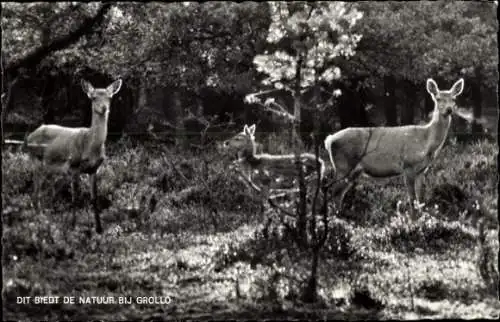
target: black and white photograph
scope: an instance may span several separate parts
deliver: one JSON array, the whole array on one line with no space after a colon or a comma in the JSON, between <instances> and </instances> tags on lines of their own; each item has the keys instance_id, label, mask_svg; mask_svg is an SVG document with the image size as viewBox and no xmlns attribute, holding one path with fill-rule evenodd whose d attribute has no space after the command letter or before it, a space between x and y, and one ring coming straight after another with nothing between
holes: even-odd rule
<instances>
[{"instance_id":1,"label":"black and white photograph","mask_svg":"<svg viewBox=\"0 0 500 322\"><path fill-rule=\"evenodd\" d=\"M1 2L2 294L2 321L160 321L199 320L365 320L500 319L499 280L498 169L498 1L371 1L39 2Z\"/></svg>"}]
</instances>

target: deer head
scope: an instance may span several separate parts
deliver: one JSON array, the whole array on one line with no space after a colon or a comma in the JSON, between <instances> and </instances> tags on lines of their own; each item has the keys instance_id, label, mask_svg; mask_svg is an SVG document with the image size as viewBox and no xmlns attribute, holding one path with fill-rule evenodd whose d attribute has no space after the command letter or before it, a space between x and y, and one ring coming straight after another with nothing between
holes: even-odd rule
<instances>
[{"instance_id":1,"label":"deer head","mask_svg":"<svg viewBox=\"0 0 500 322\"><path fill-rule=\"evenodd\" d=\"M81 83L83 90L87 95L92 102L92 108L97 114L102 115L108 115L110 106L111 98L120 90L122 83L122 79L117 80L104 89L96 89L87 81L82 79Z\"/></svg>"},{"instance_id":2,"label":"deer head","mask_svg":"<svg viewBox=\"0 0 500 322\"><path fill-rule=\"evenodd\" d=\"M439 113L444 116L449 116L453 113L457 113L457 106L455 100L456 97L462 93L464 86L464 80L462 79L458 80L452 87L450 90L439 90L438 86L434 80L430 78L427 81L427 91L431 96Z\"/></svg>"},{"instance_id":3,"label":"deer head","mask_svg":"<svg viewBox=\"0 0 500 322\"><path fill-rule=\"evenodd\" d=\"M231 138L223 142L222 149L228 151L247 151L251 153L254 152L255 142L255 124L251 125L253 126L249 126L245 125L243 131L237 134Z\"/></svg>"}]
</instances>

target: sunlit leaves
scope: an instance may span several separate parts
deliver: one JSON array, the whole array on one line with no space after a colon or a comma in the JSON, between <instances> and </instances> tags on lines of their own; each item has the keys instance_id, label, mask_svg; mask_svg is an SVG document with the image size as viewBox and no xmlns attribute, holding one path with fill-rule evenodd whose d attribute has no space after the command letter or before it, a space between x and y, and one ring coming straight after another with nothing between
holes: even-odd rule
<instances>
[{"instance_id":1,"label":"sunlit leaves","mask_svg":"<svg viewBox=\"0 0 500 322\"><path fill-rule=\"evenodd\" d=\"M299 37L317 32L324 32L337 31L340 33L346 32L350 28L354 26L358 20L362 17L362 13L353 8L347 9L344 2L324 2L320 1L313 4L304 2L300 3L294 3L295 6L300 8L291 14L287 2L270 2L269 4L272 22L269 28L267 40L271 43L276 43L285 37Z\"/></svg>"},{"instance_id":2,"label":"sunlit leaves","mask_svg":"<svg viewBox=\"0 0 500 322\"><path fill-rule=\"evenodd\" d=\"M323 72L321 76L321 79L327 82L330 82L335 79L339 79L341 76L340 69L337 67L330 67Z\"/></svg>"},{"instance_id":3,"label":"sunlit leaves","mask_svg":"<svg viewBox=\"0 0 500 322\"><path fill-rule=\"evenodd\" d=\"M259 100L259 98L254 94L249 94L245 96L244 101L246 103L250 104L254 104L258 102Z\"/></svg>"},{"instance_id":4,"label":"sunlit leaves","mask_svg":"<svg viewBox=\"0 0 500 322\"><path fill-rule=\"evenodd\" d=\"M274 82L281 80L293 80L295 76L295 69L297 62L296 58L289 55L283 51L277 51L270 55L257 55L254 60L254 62L257 66L257 71L265 73L270 76L269 77L268 81Z\"/></svg>"},{"instance_id":5,"label":"sunlit leaves","mask_svg":"<svg viewBox=\"0 0 500 322\"><path fill-rule=\"evenodd\" d=\"M296 2L292 3L282 2L269 2L269 6L272 22L269 27L267 41L284 48L268 54L257 55L254 59L254 63L258 72L269 76L261 82L265 85L270 85L277 82L291 82L300 75L300 88L308 88L320 81L330 82L340 77L340 69L332 64L338 56L349 57L355 54L355 48L362 35L352 33L351 29L362 16L361 12L343 2ZM301 61L301 74L296 76L297 65Z\"/></svg>"},{"instance_id":6,"label":"sunlit leaves","mask_svg":"<svg viewBox=\"0 0 500 322\"><path fill-rule=\"evenodd\" d=\"M275 43L282 39L286 35L285 27L282 23L282 17L287 17L289 14L288 7L286 3L275 1L271 1L273 2L269 2L270 15L272 21L269 28L268 34L267 41L271 43Z\"/></svg>"}]
</instances>

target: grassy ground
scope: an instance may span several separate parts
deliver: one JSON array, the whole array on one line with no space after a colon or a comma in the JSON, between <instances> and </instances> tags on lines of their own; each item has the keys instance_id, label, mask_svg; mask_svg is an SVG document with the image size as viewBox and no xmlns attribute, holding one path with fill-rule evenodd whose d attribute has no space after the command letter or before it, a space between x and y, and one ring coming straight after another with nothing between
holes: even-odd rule
<instances>
[{"instance_id":1,"label":"grassy ground","mask_svg":"<svg viewBox=\"0 0 500 322\"><path fill-rule=\"evenodd\" d=\"M69 183L63 178L53 178L44 190L44 214L36 214L30 205L31 199L33 166L23 153L4 152L2 156L3 283L3 313L6 320L102 319L111 320L194 318L321 318L342 319L491 318L499 316L500 307L490 279L498 275L497 180L496 145L485 142L466 145L448 144L427 176L426 206L417 222L411 222L395 206L406 198L406 192L400 179L375 183L364 180L349 197L353 204L343 215L330 220L331 231L319 267L318 303L307 304L300 302L300 294L310 266L309 253L297 249L280 226L275 224L271 233L265 234L262 228L266 218L258 202L226 170L226 165L215 152L187 154L155 147L133 146L127 141L108 147L108 159L99 171L103 227L106 231L101 235L95 235L93 216L88 205L89 187L85 184L76 210L71 210ZM34 296L69 296L85 296L132 297L132 304L34 304ZM138 304L135 298L145 296L169 297L170 304ZM490 223L485 233L485 242L481 244L476 221L479 217ZM15 304L20 296L31 296L31 304ZM73 214L77 216L76 227L70 225Z\"/></svg>"}]
</instances>

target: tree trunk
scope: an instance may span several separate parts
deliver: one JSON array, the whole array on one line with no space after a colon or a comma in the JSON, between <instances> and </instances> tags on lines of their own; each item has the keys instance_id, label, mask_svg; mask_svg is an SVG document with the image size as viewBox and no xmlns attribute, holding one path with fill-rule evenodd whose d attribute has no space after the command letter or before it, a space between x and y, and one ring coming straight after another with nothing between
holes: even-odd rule
<instances>
[{"instance_id":1,"label":"tree trunk","mask_svg":"<svg viewBox=\"0 0 500 322\"><path fill-rule=\"evenodd\" d=\"M174 90L170 87L156 86L155 88L155 92L157 93L159 92L160 99L161 109L163 113L163 118L167 120L169 120L172 118L172 114L170 108L171 104L172 106L172 101L170 95L167 93L172 93Z\"/></svg>"},{"instance_id":2,"label":"tree trunk","mask_svg":"<svg viewBox=\"0 0 500 322\"><path fill-rule=\"evenodd\" d=\"M132 128L136 132L140 129L144 128L140 126L141 122L141 118L140 116L143 112L148 103L147 98L147 92L146 81L142 77L138 77L137 82L136 97L132 104L131 109L132 113L123 115L122 119L121 130L126 132L128 127Z\"/></svg>"},{"instance_id":3,"label":"tree trunk","mask_svg":"<svg viewBox=\"0 0 500 322\"><path fill-rule=\"evenodd\" d=\"M136 105L134 109L134 115L136 115L136 117L138 113L144 109L147 104L147 96L146 83L144 79L139 77L138 82L138 95Z\"/></svg>"},{"instance_id":4,"label":"tree trunk","mask_svg":"<svg viewBox=\"0 0 500 322\"><path fill-rule=\"evenodd\" d=\"M63 98L64 96L64 101L63 108L66 113L70 111L76 111L75 104L74 105L71 99L71 89L73 84L72 83L72 79L65 73L63 77L65 86L64 87L64 93Z\"/></svg>"},{"instance_id":5,"label":"tree trunk","mask_svg":"<svg viewBox=\"0 0 500 322\"><path fill-rule=\"evenodd\" d=\"M297 234L299 242L302 243L306 242L307 237L306 230L307 217L306 210L306 192L307 194L302 167L300 164L300 156L303 146L301 138L299 134L301 119L301 103L300 99L301 95L300 91L301 77L301 71L303 60L302 56L299 52L296 70L296 75L294 93L294 120L293 124L294 148L294 152L297 164L299 187L299 204L297 208Z\"/></svg>"},{"instance_id":6,"label":"tree trunk","mask_svg":"<svg viewBox=\"0 0 500 322\"><path fill-rule=\"evenodd\" d=\"M310 236L311 236L309 244L310 250L312 251L311 270L309 279L303 293L302 299L307 303L314 303L317 299L317 271L319 259L319 252L324 243L321 243L318 239L316 228L317 227L316 218L317 213L316 213L319 191L321 183L318 178L315 194L312 201L311 216L309 220ZM319 106L318 102L319 98L319 87L316 87L315 92L315 100L317 112L313 117L314 122L313 135L314 133L313 139L315 147L315 156L319 158L319 144L318 139L319 135L318 130L320 121L319 112ZM325 226L325 234L327 228Z\"/></svg>"},{"instance_id":7,"label":"tree trunk","mask_svg":"<svg viewBox=\"0 0 500 322\"><path fill-rule=\"evenodd\" d=\"M45 79L43 86L44 87L41 93L41 103L43 114L43 124L53 124L55 121L55 103L53 99L55 95L56 89L56 77L51 77L53 76L48 75Z\"/></svg>"},{"instance_id":8,"label":"tree trunk","mask_svg":"<svg viewBox=\"0 0 500 322\"><path fill-rule=\"evenodd\" d=\"M204 118L204 106L203 101L199 95L196 95L196 114L195 114L198 120L203 120ZM204 127L207 125L203 124L204 128L200 133L199 138L199 144L200 146L204 146L207 140L208 131L209 130Z\"/></svg>"},{"instance_id":9,"label":"tree trunk","mask_svg":"<svg viewBox=\"0 0 500 322\"><path fill-rule=\"evenodd\" d=\"M56 91L55 89L56 87L55 82L58 76L54 77L47 73L48 74L42 75L44 79L43 89L40 94L41 98L41 103L43 114L43 124L53 124L55 120L55 114L53 101L51 105L51 99ZM51 34L50 25L43 27L42 32L42 46L45 47L50 44L50 36Z\"/></svg>"},{"instance_id":10,"label":"tree trunk","mask_svg":"<svg viewBox=\"0 0 500 322\"><path fill-rule=\"evenodd\" d=\"M244 113L243 111L244 124L249 124L252 114L252 105L250 104L244 104Z\"/></svg>"},{"instance_id":11,"label":"tree trunk","mask_svg":"<svg viewBox=\"0 0 500 322\"><path fill-rule=\"evenodd\" d=\"M83 123L82 125L86 127L90 127L91 125L92 117L92 113L91 102L89 99L85 99L84 102L85 102L84 105L83 113L84 111L83 118Z\"/></svg>"},{"instance_id":12,"label":"tree trunk","mask_svg":"<svg viewBox=\"0 0 500 322\"><path fill-rule=\"evenodd\" d=\"M475 68L475 78L471 84L472 94L471 92L473 103L473 115L475 120L481 119L482 113L482 102L483 100L481 91L482 75L482 71L480 67ZM479 123L474 121L472 124L472 132L474 137L479 137L482 135L483 131L482 125Z\"/></svg>"},{"instance_id":13,"label":"tree trunk","mask_svg":"<svg viewBox=\"0 0 500 322\"><path fill-rule=\"evenodd\" d=\"M417 102L416 97L416 89L413 83L409 80L405 80L403 84L404 84L404 89L406 98L402 113L401 122L402 125L406 125L413 124L415 115L416 103Z\"/></svg>"},{"instance_id":14,"label":"tree trunk","mask_svg":"<svg viewBox=\"0 0 500 322\"><path fill-rule=\"evenodd\" d=\"M353 114L351 110L351 106L352 102L351 101L352 97L350 92L348 88L344 84L339 82L337 87L341 90L342 93L340 98L338 101L338 115L341 129L343 129L351 126L354 124L352 116Z\"/></svg>"},{"instance_id":15,"label":"tree trunk","mask_svg":"<svg viewBox=\"0 0 500 322\"><path fill-rule=\"evenodd\" d=\"M312 250L312 259L310 276L307 283L302 296L302 300L307 303L312 303L316 302L317 296L317 273L319 258L319 248L314 247Z\"/></svg>"},{"instance_id":16,"label":"tree trunk","mask_svg":"<svg viewBox=\"0 0 500 322\"><path fill-rule=\"evenodd\" d=\"M1 129L1 139L2 147L5 141L4 132L4 125L7 118L8 113L12 110L13 105L12 94L14 87L18 81L18 78L16 77L6 85L5 93L2 93L1 104L2 102L1 123L0 125Z\"/></svg>"},{"instance_id":17,"label":"tree trunk","mask_svg":"<svg viewBox=\"0 0 500 322\"><path fill-rule=\"evenodd\" d=\"M176 145L183 148L187 148L187 139L184 127L184 112L182 107L181 96L178 88L172 92L172 103L171 105L175 114L175 122L176 130L175 139Z\"/></svg>"},{"instance_id":18,"label":"tree trunk","mask_svg":"<svg viewBox=\"0 0 500 322\"><path fill-rule=\"evenodd\" d=\"M396 86L396 82L393 76L385 76L384 79L385 96L385 100L384 104L385 106L385 110L386 126L397 126L397 110L395 92Z\"/></svg>"},{"instance_id":19,"label":"tree trunk","mask_svg":"<svg viewBox=\"0 0 500 322\"><path fill-rule=\"evenodd\" d=\"M357 89L357 91L359 98L358 114L357 121L356 125L359 126L364 127L369 126L369 124L367 112L366 108L367 104L369 101L368 89L362 87L358 89L358 85L360 81L357 81L356 84L355 89Z\"/></svg>"}]
</instances>

